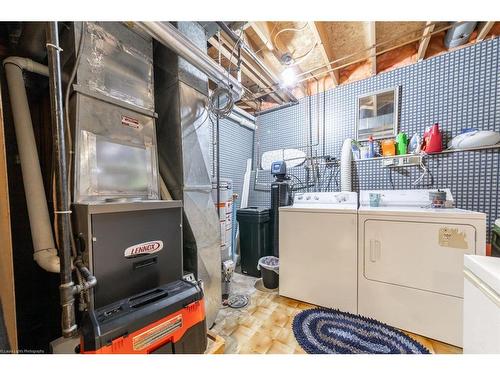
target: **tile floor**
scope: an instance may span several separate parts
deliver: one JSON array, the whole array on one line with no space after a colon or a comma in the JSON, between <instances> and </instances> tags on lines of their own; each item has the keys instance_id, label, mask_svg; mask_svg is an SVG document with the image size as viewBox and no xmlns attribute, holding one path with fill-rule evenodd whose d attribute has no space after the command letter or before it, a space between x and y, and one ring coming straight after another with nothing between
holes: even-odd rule
<instances>
[{"instance_id":1,"label":"tile floor","mask_svg":"<svg viewBox=\"0 0 500 375\"><path fill-rule=\"evenodd\" d=\"M312 305L280 296L277 291L265 289L260 279L239 274L235 274L231 283L231 294L244 294L249 296L249 304L242 309L224 308L219 313L212 331L221 336L225 339L225 354L306 354L295 340L292 330L292 322L295 315L302 310L315 307ZM428 348L431 353L442 354L462 353L462 349L414 334L407 333Z\"/></svg>"}]
</instances>

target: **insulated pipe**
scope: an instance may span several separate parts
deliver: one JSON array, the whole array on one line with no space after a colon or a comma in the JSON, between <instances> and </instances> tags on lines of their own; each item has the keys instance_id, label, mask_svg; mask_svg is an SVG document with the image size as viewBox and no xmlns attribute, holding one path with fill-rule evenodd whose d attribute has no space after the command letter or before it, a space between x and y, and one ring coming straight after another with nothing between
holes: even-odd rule
<instances>
[{"instance_id":1,"label":"insulated pipe","mask_svg":"<svg viewBox=\"0 0 500 375\"><path fill-rule=\"evenodd\" d=\"M238 114L234 110L235 107L233 107L233 111L226 117L228 118L242 126L243 126L252 130L256 130L256 126L255 123L242 116Z\"/></svg>"},{"instance_id":2,"label":"insulated pipe","mask_svg":"<svg viewBox=\"0 0 500 375\"><path fill-rule=\"evenodd\" d=\"M227 72L209 57L207 53L199 48L177 29L169 23L165 22L133 22L136 26L164 45L208 76L210 80L214 81L219 86L228 87L232 93L234 101L239 101L243 94L243 87L241 83Z\"/></svg>"},{"instance_id":3,"label":"insulated pipe","mask_svg":"<svg viewBox=\"0 0 500 375\"><path fill-rule=\"evenodd\" d=\"M57 239L60 255L60 286L61 324L63 337L71 337L76 333L74 295L77 291L72 280L71 249L71 222L70 197L68 185L68 178L66 140L63 105L60 53L58 30L58 22L48 22L46 26L49 79L51 113L54 141L55 173L55 191L56 199L54 212L57 223ZM94 285L96 280L92 280L92 285L86 285L87 289ZM81 273L88 280L88 273ZM85 269L79 268L81 272Z\"/></svg>"},{"instance_id":4,"label":"insulated pipe","mask_svg":"<svg viewBox=\"0 0 500 375\"><path fill-rule=\"evenodd\" d=\"M29 107L23 75L23 70L39 74L48 77L48 68L45 66L28 59L19 57L8 57L3 62L5 69L12 111L21 166L31 232L34 250L34 259L40 267L47 271L56 273L60 273L60 261L55 247L50 216L49 215L43 182Z\"/></svg>"}]
</instances>

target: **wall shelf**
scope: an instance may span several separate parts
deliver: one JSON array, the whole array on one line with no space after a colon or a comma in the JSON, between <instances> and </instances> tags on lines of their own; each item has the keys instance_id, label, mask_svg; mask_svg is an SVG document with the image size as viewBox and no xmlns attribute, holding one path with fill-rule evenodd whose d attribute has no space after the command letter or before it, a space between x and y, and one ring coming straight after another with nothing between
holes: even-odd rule
<instances>
[{"instance_id":1,"label":"wall shelf","mask_svg":"<svg viewBox=\"0 0 500 375\"><path fill-rule=\"evenodd\" d=\"M491 149L496 149L500 148L500 143L493 145L489 146L475 147L460 149L446 149L441 152L437 153L425 154L418 154L425 157L429 157L438 156L444 154L454 153L456 152L475 151ZM360 162L378 160L398 158L407 157L413 154L404 154L406 155L385 156L370 158L358 159L352 161L356 162Z\"/></svg>"}]
</instances>

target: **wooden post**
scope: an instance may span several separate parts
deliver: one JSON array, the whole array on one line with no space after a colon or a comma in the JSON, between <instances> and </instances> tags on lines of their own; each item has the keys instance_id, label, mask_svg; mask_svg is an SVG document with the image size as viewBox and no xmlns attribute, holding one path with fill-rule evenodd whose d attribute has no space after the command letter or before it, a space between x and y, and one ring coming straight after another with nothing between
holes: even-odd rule
<instances>
[{"instance_id":1,"label":"wooden post","mask_svg":"<svg viewBox=\"0 0 500 375\"><path fill-rule=\"evenodd\" d=\"M0 86L0 236L1 240L0 249L0 297L4 320L9 340L10 349L15 352L18 348L16 320L15 297L13 263L12 245L10 221L10 213L8 187L8 182L4 133L4 129L2 101L2 92Z\"/></svg>"}]
</instances>

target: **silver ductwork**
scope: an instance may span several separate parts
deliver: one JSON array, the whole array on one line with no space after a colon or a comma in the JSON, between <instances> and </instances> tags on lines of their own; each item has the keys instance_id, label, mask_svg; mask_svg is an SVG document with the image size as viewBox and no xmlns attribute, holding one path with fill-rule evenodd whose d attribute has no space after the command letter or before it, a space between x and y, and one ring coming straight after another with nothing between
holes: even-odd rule
<instances>
[{"instance_id":1,"label":"silver ductwork","mask_svg":"<svg viewBox=\"0 0 500 375\"><path fill-rule=\"evenodd\" d=\"M448 30L443 41L447 49L457 47L464 44L468 42L472 33L476 29L477 22L456 22L453 27Z\"/></svg>"},{"instance_id":2,"label":"silver ductwork","mask_svg":"<svg viewBox=\"0 0 500 375\"><path fill-rule=\"evenodd\" d=\"M207 74L197 69L175 49L165 48L165 42L154 43L155 104L158 113L157 128L158 156L160 173L174 199L183 200L184 212L183 226L184 270L195 273L204 285L207 324L210 328L214 321L221 305L221 273L220 230L219 221L211 193L212 189L211 176L209 171L210 161L209 151L210 143L210 121L206 107L209 92ZM192 22L179 22L173 35L184 33L180 39L188 39L197 51L203 51L207 44L206 37L203 29L199 24Z\"/></svg>"},{"instance_id":3,"label":"silver ductwork","mask_svg":"<svg viewBox=\"0 0 500 375\"><path fill-rule=\"evenodd\" d=\"M159 42L184 59L205 74L210 80L214 81L217 85L226 87L231 90L235 101L239 100L243 93L243 87L241 83L229 74L207 55L206 51L200 48L168 22L135 22L134 24L143 31L147 33Z\"/></svg>"}]
</instances>

